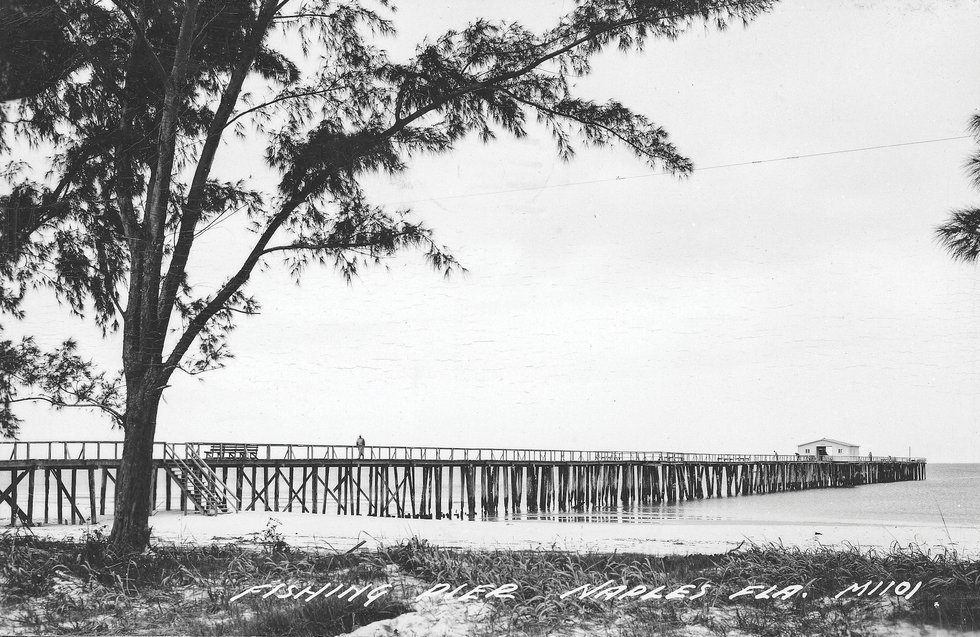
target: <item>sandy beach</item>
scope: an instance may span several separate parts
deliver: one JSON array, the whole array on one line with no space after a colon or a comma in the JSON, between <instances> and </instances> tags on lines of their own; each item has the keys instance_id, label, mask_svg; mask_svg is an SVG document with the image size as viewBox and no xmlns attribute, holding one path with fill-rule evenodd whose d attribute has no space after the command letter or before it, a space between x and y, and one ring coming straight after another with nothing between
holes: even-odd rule
<instances>
[{"instance_id":1,"label":"sandy beach","mask_svg":"<svg viewBox=\"0 0 980 637\"><path fill-rule=\"evenodd\" d=\"M620 577L638 577L634 565L646 561L629 556L590 556L585 553L636 553L659 556L723 553L755 544L778 544L785 548L854 547L882 555L849 555L845 578L864 578L896 553L888 549L913 545L924 552L955 550L962 559L980 557L980 529L975 527L898 524L827 524L676 520L635 523L437 520L323 515L289 512L250 512L212 516L160 512L151 518L154 541L161 549L135 557L159 568L160 555L171 568L173 556L189 549L195 556L228 556L248 562L248 581L284 582L283 577L309 578L309 555L300 551L272 552L261 543L281 539L295 548L324 550L330 565L336 559L345 573L344 560L366 560L374 566L384 562L402 604L392 615L380 615L346 629L358 637L491 634L505 634L510 622L531 622L543 603L559 631L547 633L579 637L594 634L620 634L615 627L631 626L641 631L672 625L672 634L687 637L714 634L708 624L739 635L761 634L777 623L802 627L803 617L823 613L823 622L860 622L868 635L944 635L943 626L926 625L902 615L887 621L890 606L876 606L875 616L837 616L831 612L858 612L826 605L806 607L803 613L765 604L739 620L724 595L709 604L710 621L699 615L705 609L653 609L627 604L597 610L568 623L563 603L524 596L514 605L494 606L476 598L469 602L454 598L423 598L417 595L438 581L459 587L474 586L491 573L532 591L556 578L567 583L554 590L572 590L579 569L595 568L625 568ZM728 566L721 584L735 591L750 582L781 585L804 582L811 576L801 574L808 568L820 568L818 553L795 557L778 548L761 550L770 557L758 561L759 552L746 551L722 558ZM212 600L194 612L211 628L228 623L229 635L264 621L287 621L277 600L249 611L259 613L253 621L226 600L223 613L215 614ZM78 538L90 530L108 531L109 517L106 524L42 526L15 531L59 539ZM706 567L707 577L719 577L711 562L698 557L691 560L663 560L663 569L677 569L678 582L691 580ZM438 547L501 550L503 554L465 550L446 562L445 551L415 544L377 554L331 555L398 545L413 537ZM972 589L961 588L942 592L947 623ZM840 574L830 568L813 590L815 598L841 590ZM228 591L227 572L217 569L218 581L197 574L190 588ZM80 549L63 544L61 559L42 552L46 563L71 562ZM155 607L139 606L130 611L156 626ZM938 560L949 574L964 562ZM193 551L197 545L224 544L218 551ZM542 549L533 558L507 551ZM551 550L575 551L578 555L556 556ZM430 581L423 573L451 573ZM73 585L88 581L83 569ZM274 568L262 576L260 568ZM241 583L233 592L248 589ZM253 547L263 551L238 552ZM21 544L20 537L5 539ZM303 609L295 606L295 619Z\"/></svg>"},{"instance_id":2,"label":"sandy beach","mask_svg":"<svg viewBox=\"0 0 980 637\"><path fill-rule=\"evenodd\" d=\"M359 545L368 548L394 544L415 537L439 546L451 547L513 550L551 548L570 551L631 552L656 555L679 554L713 554L725 552L746 544L776 543L791 547L842 546L852 545L870 549L886 549L895 544L905 546L914 544L925 550L939 551L951 549L965 557L980 556L980 528L972 526L885 525L724 522L672 520L653 523L586 523L539 521L484 521L327 516L290 512L247 512L214 516L161 511L151 518L152 534L157 540L194 543L258 541L272 520L277 522L278 533L291 545L299 547L322 547L345 551ZM33 527L36 534L52 537L78 536L93 528L110 528L107 523L92 525L54 525Z\"/></svg>"}]
</instances>

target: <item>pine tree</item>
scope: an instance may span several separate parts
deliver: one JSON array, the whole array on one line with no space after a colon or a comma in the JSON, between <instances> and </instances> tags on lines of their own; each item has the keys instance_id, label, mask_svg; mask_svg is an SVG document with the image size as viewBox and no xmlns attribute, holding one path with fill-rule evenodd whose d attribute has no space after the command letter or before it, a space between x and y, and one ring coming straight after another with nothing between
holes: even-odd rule
<instances>
[{"instance_id":1,"label":"pine tree","mask_svg":"<svg viewBox=\"0 0 980 637\"><path fill-rule=\"evenodd\" d=\"M638 52L652 38L673 39L694 26L746 23L771 7L772 0L581 0L550 28L539 33L517 23L480 20L421 43L409 60L393 60L380 45L396 30L388 0L54 0L51 20L64 40L64 58L81 60L70 71L3 108L0 151L12 158L25 143L54 149L47 181L28 180L15 160L1 172L7 190L0 201L0 306L21 317L21 300L28 291L42 288L107 332L122 330L122 371L117 377L94 369L71 341L45 353L30 339L3 342L0 427L12 434L19 423L10 406L21 400L45 400L55 405L102 408L124 428L124 448L116 488L112 543L120 551L147 545L152 448L161 396L174 372L200 373L220 366L228 355L227 338L238 318L259 308L245 286L258 266L269 259L283 260L298 277L309 264L330 263L348 280L362 267L405 250L420 250L435 269L448 274L461 266L408 211L390 211L371 203L360 182L366 174L402 172L414 155L450 153L464 136L475 134L488 143L500 132L522 138L532 121L551 132L559 157L570 159L577 143L622 146L650 165L681 176L693 169L658 124L615 101L598 102L574 95L572 80L590 73L593 56L609 47ZM239 209L247 214L255 233L247 257L229 265L230 276L215 292L203 294L191 283L187 266L202 227ZM247 180L225 182L212 175L224 139L235 134L265 146L265 160L279 177L275 191L262 191ZM318 64L290 58L275 42L298 42Z\"/></svg>"},{"instance_id":2,"label":"pine tree","mask_svg":"<svg viewBox=\"0 0 980 637\"><path fill-rule=\"evenodd\" d=\"M980 257L980 208L973 207L954 210L947 221L936 229L937 236L940 242L955 260L974 262ZM976 188L980 189L980 151L976 151L968 160L966 164L968 175L972 183ZM980 112L971 119L970 129L976 141L980 144Z\"/></svg>"}]
</instances>

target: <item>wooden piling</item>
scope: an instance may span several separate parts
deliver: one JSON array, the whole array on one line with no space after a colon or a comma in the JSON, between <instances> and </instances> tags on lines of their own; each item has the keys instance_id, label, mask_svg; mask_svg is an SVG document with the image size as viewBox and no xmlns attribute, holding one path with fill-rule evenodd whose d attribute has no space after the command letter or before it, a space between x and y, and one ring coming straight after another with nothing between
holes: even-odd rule
<instances>
[{"instance_id":1,"label":"wooden piling","mask_svg":"<svg viewBox=\"0 0 980 637\"><path fill-rule=\"evenodd\" d=\"M49 468L44 467L44 480L45 484L44 489L44 523L48 525L50 520L49 515L50 480Z\"/></svg>"},{"instance_id":2,"label":"wooden piling","mask_svg":"<svg viewBox=\"0 0 980 637\"><path fill-rule=\"evenodd\" d=\"M923 480L927 471L923 462L883 461L778 460L773 457L739 457L728 460L685 460L672 456L653 461L605 455L597 459L564 461L526 454L519 456L440 460L436 457L365 461L339 457L309 458L307 462L291 456L285 459L236 457L216 460L212 480L218 485L211 499L227 502L237 498L242 510L256 510L260 501L267 511L326 513L328 505L338 515L410 516L437 519L535 515L543 518L572 511L624 511L664 503L673 504L706 498L741 497L816 488L831 488L909 480ZM1 460L0 470L10 473L11 483L0 494L0 516L14 524L33 524L41 506L37 471L44 471L44 522L79 523L106 515L108 485L118 467L102 458L88 460L73 453L69 456L39 463L30 459ZM163 501L163 508L187 511L198 507L190 498L189 476L174 463L158 460L150 484L151 505ZM88 491L88 509L79 501ZM96 470L102 479L96 492ZM283 503L280 490L285 488L287 499Z\"/></svg>"}]
</instances>

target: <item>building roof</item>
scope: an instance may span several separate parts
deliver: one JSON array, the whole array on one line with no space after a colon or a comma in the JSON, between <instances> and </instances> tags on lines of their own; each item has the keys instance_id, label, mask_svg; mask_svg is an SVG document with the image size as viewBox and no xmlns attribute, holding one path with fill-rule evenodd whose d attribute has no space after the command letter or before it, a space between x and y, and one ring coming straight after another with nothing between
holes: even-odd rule
<instances>
[{"instance_id":1,"label":"building roof","mask_svg":"<svg viewBox=\"0 0 980 637\"><path fill-rule=\"evenodd\" d=\"M858 447L859 445L838 440L829 438L821 438L804 443L800 443L798 446L810 445L816 442L823 442L821 441L830 442L841 446Z\"/></svg>"}]
</instances>

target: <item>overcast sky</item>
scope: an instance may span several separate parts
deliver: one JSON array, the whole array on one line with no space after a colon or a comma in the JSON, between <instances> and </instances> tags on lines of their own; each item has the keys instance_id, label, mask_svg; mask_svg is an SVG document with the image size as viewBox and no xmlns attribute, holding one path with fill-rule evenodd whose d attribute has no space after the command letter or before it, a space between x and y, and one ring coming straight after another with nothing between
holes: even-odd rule
<instances>
[{"instance_id":1,"label":"overcast sky","mask_svg":"<svg viewBox=\"0 0 980 637\"><path fill-rule=\"evenodd\" d=\"M399 179L373 179L368 192L375 202L414 208L470 271L445 281L412 253L364 274L349 287L331 270L311 271L298 287L276 266L254 279L251 289L264 304L262 315L242 322L230 341L238 359L202 378L175 377L161 412L157 440L235 440L350 444L359 433L371 444L792 453L796 444L829 435L877 454L924 455L935 461L980 461L980 289L976 267L951 262L934 240L934 228L955 207L980 204L962 168L975 143L964 139L761 163L747 162L964 136L969 116L980 109L980 4L973 1L908 1L788 0L752 24L720 33L698 29L673 42L655 42L641 55L605 54L578 88L586 97L618 99L663 125L700 170L685 180L656 175L623 149L582 150L570 165L558 162L546 131L534 127L528 140L463 144L449 156L422 158ZM572 2L402 2L396 18L402 33L392 50L407 54L412 43L479 16L516 19L540 28ZM22 439L113 439L121 435L93 416L28 409ZM51 344L71 334L106 365L117 365L118 342L101 343L84 325L46 304L36 304L24 328ZM193 262L192 280L206 289L224 281L242 244L235 220L207 232L207 254ZM219 158L226 175L261 174L261 150L227 148Z\"/></svg>"}]
</instances>

